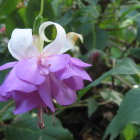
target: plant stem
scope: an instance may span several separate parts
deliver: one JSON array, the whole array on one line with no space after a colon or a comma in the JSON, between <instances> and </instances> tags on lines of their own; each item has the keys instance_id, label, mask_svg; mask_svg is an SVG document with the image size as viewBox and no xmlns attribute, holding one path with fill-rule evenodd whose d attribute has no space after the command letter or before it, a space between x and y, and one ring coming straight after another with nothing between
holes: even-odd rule
<instances>
[{"instance_id":1,"label":"plant stem","mask_svg":"<svg viewBox=\"0 0 140 140\"><path fill-rule=\"evenodd\" d=\"M96 47L96 36L95 27L94 23L92 23L93 33L93 48L95 51Z\"/></svg>"},{"instance_id":2,"label":"plant stem","mask_svg":"<svg viewBox=\"0 0 140 140\"><path fill-rule=\"evenodd\" d=\"M4 108L0 110L0 113L2 113L6 110L15 103L14 102L13 100L12 102L11 102L4 107L2 107Z\"/></svg>"},{"instance_id":3,"label":"plant stem","mask_svg":"<svg viewBox=\"0 0 140 140\"><path fill-rule=\"evenodd\" d=\"M133 85L132 85L125 80L120 77L121 76L115 75L113 76L120 81L128 87L131 88L133 88Z\"/></svg>"},{"instance_id":4,"label":"plant stem","mask_svg":"<svg viewBox=\"0 0 140 140\"><path fill-rule=\"evenodd\" d=\"M44 0L41 0L40 9L40 11L39 15L42 16L43 14L44 4Z\"/></svg>"}]
</instances>

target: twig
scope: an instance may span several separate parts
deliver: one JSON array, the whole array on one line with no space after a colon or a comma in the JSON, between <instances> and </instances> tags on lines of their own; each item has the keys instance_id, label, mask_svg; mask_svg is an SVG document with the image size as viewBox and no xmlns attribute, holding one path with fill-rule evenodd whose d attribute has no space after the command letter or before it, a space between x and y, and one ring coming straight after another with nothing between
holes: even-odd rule
<instances>
[{"instance_id":1,"label":"twig","mask_svg":"<svg viewBox=\"0 0 140 140\"><path fill-rule=\"evenodd\" d=\"M2 107L4 108L0 110L0 113L2 113L7 109L14 104L14 101L11 102L4 107Z\"/></svg>"},{"instance_id":2,"label":"twig","mask_svg":"<svg viewBox=\"0 0 140 140\"><path fill-rule=\"evenodd\" d=\"M128 87L131 88L133 88L133 86L129 83L123 79L119 76L118 75L114 75L114 77L120 81Z\"/></svg>"}]
</instances>

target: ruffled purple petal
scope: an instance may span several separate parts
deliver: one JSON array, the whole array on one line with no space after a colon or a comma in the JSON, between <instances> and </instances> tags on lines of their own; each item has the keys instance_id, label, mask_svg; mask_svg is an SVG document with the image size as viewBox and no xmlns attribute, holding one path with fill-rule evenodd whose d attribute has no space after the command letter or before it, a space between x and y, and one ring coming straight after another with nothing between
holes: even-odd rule
<instances>
[{"instance_id":1,"label":"ruffled purple petal","mask_svg":"<svg viewBox=\"0 0 140 140\"><path fill-rule=\"evenodd\" d=\"M0 95L0 101L6 101L10 99L4 96Z\"/></svg>"},{"instance_id":2,"label":"ruffled purple petal","mask_svg":"<svg viewBox=\"0 0 140 140\"><path fill-rule=\"evenodd\" d=\"M51 90L54 100L55 98L57 102L61 105L68 105L74 103L76 100L76 92L70 88L62 81L57 80L53 74L50 75L51 83Z\"/></svg>"},{"instance_id":3,"label":"ruffled purple petal","mask_svg":"<svg viewBox=\"0 0 140 140\"><path fill-rule=\"evenodd\" d=\"M28 96L22 93L18 93L20 92L14 94L20 94L18 98L18 100L16 96L18 95L13 95L14 97L14 99L16 103L16 107L14 113L15 114L19 114L27 112L37 107L41 104L41 99L37 92L35 92L28 94ZM23 100L19 101L19 99L20 98Z\"/></svg>"},{"instance_id":4,"label":"ruffled purple petal","mask_svg":"<svg viewBox=\"0 0 140 140\"><path fill-rule=\"evenodd\" d=\"M52 100L50 88L50 81L48 76L47 75L46 81L42 84L38 86L38 92L45 105L50 108L52 112L55 112L54 106Z\"/></svg>"},{"instance_id":5,"label":"ruffled purple petal","mask_svg":"<svg viewBox=\"0 0 140 140\"><path fill-rule=\"evenodd\" d=\"M70 56L67 54L62 54L60 55L55 55L48 57L47 57L46 61L46 65L50 65L49 71L51 72L55 72L60 70L66 67L70 62Z\"/></svg>"},{"instance_id":6,"label":"ruffled purple petal","mask_svg":"<svg viewBox=\"0 0 140 140\"><path fill-rule=\"evenodd\" d=\"M15 67L16 71L15 72L18 77L19 78L23 80L33 84L38 85L42 84L45 80L45 77L39 72L39 68L38 67L36 58L31 58L33 59L23 59L19 61Z\"/></svg>"},{"instance_id":7,"label":"ruffled purple petal","mask_svg":"<svg viewBox=\"0 0 140 140\"><path fill-rule=\"evenodd\" d=\"M77 58L71 57L71 63L79 67L84 67L82 68L93 66L90 64L88 64L84 62Z\"/></svg>"},{"instance_id":8,"label":"ruffled purple petal","mask_svg":"<svg viewBox=\"0 0 140 140\"><path fill-rule=\"evenodd\" d=\"M72 67L72 68L75 72L79 74L79 75L82 79L92 81L92 80L88 73L83 69L79 67L73 66Z\"/></svg>"},{"instance_id":9,"label":"ruffled purple petal","mask_svg":"<svg viewBox=\"0 0 140 140\"><path fill-rule=\"evenodd\" d=\"M15 66L17 62L9 62L11 63L7 63L1 66L0 67L0 71L10 68L14 67Z\"/></svg>"},{"instance_id":10,"label":"ruffled purple petal","mask_svg":"<svg viewBox=\"0 0 140 140\"><path fill-rule=\"evenodd\" d=\"M0 91L1 95L5 96L9 93L7 92L16 91L23 91L21 92L29 93L36 90L36 86L32 84L21 80L16 76L15 72L15 68L13 68L9 74L8 74L6 78L2 84L0 88Z\"/></svg>"},{"instance_id":11,"label":"ruffled purple petal","mask_svg":"<svg viewBox=\"0 0 140 140\"><path fill-rule=\"evenodd\" d=\"M65 84L73 90L79 90L83 88L84 86L83 79L78 76L74 76L72 77L71 77L67 79L63 80Z\"/></svg>"},{"instance_id":12,"label":"ruffled purple petal","mask_svg":"<svg viewBox=\"0 0 140 140\"><path fill-rule=\"evenodd\" d=\"M27 98L31 95L32 95L32 92L28 94L23 92L18 91L15 91L11 92L11 95L13 99L17 102L19 102L26 99Z\"/></svg>"},{"instance_id":13,"label":"ruffled purple petal","mask_svg":"<svg viewBox=\"0 0 140 140\"><path fill-rule=\"evenodd\" d=\"M55 73L56 77L60 80L68 79L69 78L74 76L78 76L85 80L87 80L92 81L92 80L88 74L85 70L79 67L72 65L73 66L68 66L64 69Z\"/></svg>"},{"instance_id":14,"label":"ruffled purple petal","mask_svg":"<svg viewBox=\"0 0 140 140\"><path fill-rule=\"evenodd\" d=\"M60 80L68 79L69 78L74 76L78 76L80 75L71 68L72 67L67 66L66 68L59 71L55 73L55 76Z\"/></svg>"}]
</instances>

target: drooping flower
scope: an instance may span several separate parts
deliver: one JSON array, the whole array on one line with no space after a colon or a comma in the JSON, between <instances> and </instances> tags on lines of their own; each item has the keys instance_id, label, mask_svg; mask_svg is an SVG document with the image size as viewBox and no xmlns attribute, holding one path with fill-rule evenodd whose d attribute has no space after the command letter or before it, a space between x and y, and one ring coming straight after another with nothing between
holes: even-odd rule
<instances>
[{"instance_id":1,"label":"drooping flower","mask_svg":"<svg viewBox=\"0 0 140 140\"><path fill-rule=\"evenodd\" d=\"M12 98L15 101L16 105L14 113L19 114L30 111L35 108L45 109L49 112L55 112L55 108L53 102L54 98L58 104L63 105L70 105L76 101L76 91L84 87L83 80L91 80L90 76L87 73L83 68L91 66L88 64L83 62L79 59L71 57L69 54L62 54L64 53L73 47L74 44L79 36L82 41L82 36L78 34L74 33L68 33L66 36L65 30L59 24L49 21L42 24L39 29L39 36L32 35L32 29L15 29L12 34L8 44L8 49L12 56L18 60L18 61L7 63L1 66L0 67L0 71L5 69L12 68L12 69L6 77L4 81L0 87L0 101L4 101L8 100ZM50 42L50 40L46 38L44 31L50 25L55 25L57 33L55 40L48 45L43 48L44 41Z\"/></svg>"}]
</instances>

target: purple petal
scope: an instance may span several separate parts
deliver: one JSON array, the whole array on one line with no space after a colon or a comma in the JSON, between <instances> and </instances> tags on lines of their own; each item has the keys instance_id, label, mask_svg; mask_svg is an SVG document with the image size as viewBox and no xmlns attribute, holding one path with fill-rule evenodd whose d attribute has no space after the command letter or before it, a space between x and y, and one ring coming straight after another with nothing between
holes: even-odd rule
<instances>
[{"instance_id":1,"label":"purple petal","mask_svg":"<svg viewBox=\"0 0 140 140\"><path fill-rule=\"evenodd\" d=\"M16 75L21 79L28 82L33 84L38 85L44 82L45 81L45 77L41 74L40 75L39 69L38 67L36 58L31 58L33 59L24 59L18 62L16 66L15 67L16 71Z\"/></svg>"},{"instance_id":2,"label":"purple petal","mask_svg":"<svg viewBox=\"0 0 140 140\"><path fill-rule=\"evenodd\" d=\"M27 112L37 107L41 104L41 100L38 94L39 93L33 92L34 93L30 93L30 95L26 98L24 98L24 94L19 95L21 96L21 99L23 95L23 100L22 101L18 101L17 99L16 103L16 107L14 113L15 114L19 114Z\"/></svg>"},{"instance_id":3,"label":"purple petal","mask_svg":"<svg viewBox=\"0 0 140 140\"><path fill-rule=\"evenodd\" d=\"M20 102L23 100L24 100L29 97L29 96L33 94L32 92L28 94L18 91L13 91L11 94L12 98L17 102L21 101Z\"/></svg>"},{"instance_id":4,"label":"purple petal","mask_svg":"<svg viewBox=\"0 0 140 140\"><path fill-rule=\"evenodd\" d=\"M74 103L76 100L76 92L70 88L62 81L57 80L53 74L50 75L51 81L51 91L54 98L60 105L68 105Z\"/></svg>"},{"instance_id":5,"label":"purple petal","mask_svg":"<svg viewBox=\"0 0 140 140\"><path fill-rule=\"evenodd\" d=\"M88 64L84 62L77 58L71 57L71 60L72 64L73 64L79 67L83 67L84 68L85 67L89 67L93 65L89 64Z\"/></svg>"},{"instance_id":6,"label":"purple petal","mask_svg":"<svg viewBox=\"0 0 140 140\"><path fill-rule=\"evenodd\" d=\"M45 105L51 109L51 111L55 112L54 106L52 100L50 89L50 81L48 77L47 77L46 81L42 84L38 86L38 91L41 98L44 102Z\"/></svg>"},{"instance_id":7,"label":"purple petal","mask_svg":"<svg viewBox=\"0 0 140 140\"><path fill-rule=\"evenodd\" d=\"M85 80L87 80L92 81L92 80L88 74L85 70L79 67L72 65L74 66L68 66L64 69L55 73L56 77L60 80L68 79L69 78L74 76L78 76Z\"/></svg>"},{"instance_id":8,"label":"purple petal","mask_svg":"<svg viewBox=\"0 0 140 140\"><path fill-rule=\"evenodd\" d=\"M8 98L7 98L4 96L0 95L0 101L6 101L10 99Z\"/></svg>"},{"instance_id":9,"label":"purple petal","mask_svg":"<svg viewBox=\"0 0 140 140\"><path fill-rule=\"evenodd\" d=\"M83 79L78 76L75 76L71 77L67 79L63 80L65 84L71 88L73 90L79 90L83 88L84 86Z\"/></svg>"},{"instance_id":10,"label":"purple petal","mask_svg":"<svg viewBox=\"0 0 140 140\"><path fill-rule=\"evenodd\" d=\"M73 66L72 67L72 68L75 72L79 74L79 75L82 79L92 81L92 80L88 73L83 69L79 67Z\"/></svg>"},{"instance_id":11,"label":"purple petal","mask_svg":"<svg viewBox=\"0 0 140 140\"><path fill-rule=\"evenodd\" d=\"M70 64L70 56L67 54L63 54L59 55L55 55L48 57L47 57L46 61L46 65L50 65L50 69L48 69L52 72L55 72L60 70L67 66L68 64L69 62Z\"/></svg>"},{"instance_id":12,"label":"purple petal","mask_svg":"<svg viewBox=\"0 0 140 140\"><path fill-rule=\"evenodd\" d=\"M66 68L55 73L55 76L60 80L68 79L69 78L74 76L78 76L80 75L71 68L72 67L67 66Z\"/></svg>"},{"instance_id":13,"label":"purple petal","mask_svg":"<svg viewBox=\"0 0 140 140\"><path fill-rule=\"evenodd\" d=\"M2 84L0 88L0 93L4 96L6 96L8 92L15 91L20 91L28 93L33 91L36 90L36 86L27 82L20 80L15 74L15 68L13 68L9 74L8 74L6 78Z\"/></svg>"},{"instance_id":14,"label":"purple petal","mask_svg":"<svg viewBox=\"0 0 140 140\"><path fill-rule=\"evenodd\" d=\"M7 63L1 66L0 67L0 71L10 68L14 67L15 66L17 62L9 62L11 63Z\"/></svg>"}]
</instances>

